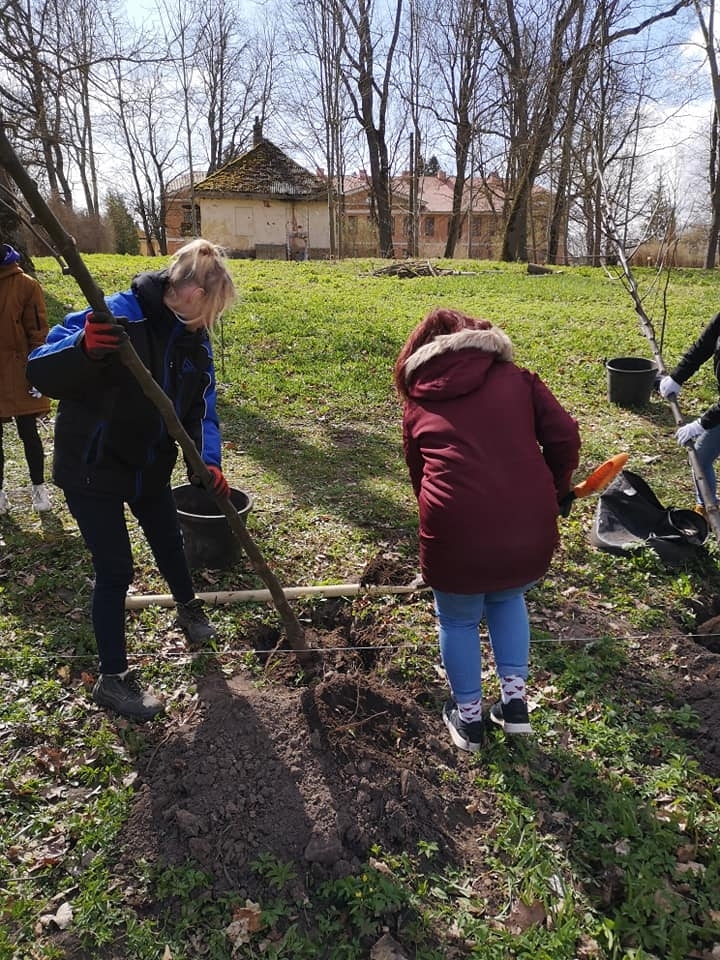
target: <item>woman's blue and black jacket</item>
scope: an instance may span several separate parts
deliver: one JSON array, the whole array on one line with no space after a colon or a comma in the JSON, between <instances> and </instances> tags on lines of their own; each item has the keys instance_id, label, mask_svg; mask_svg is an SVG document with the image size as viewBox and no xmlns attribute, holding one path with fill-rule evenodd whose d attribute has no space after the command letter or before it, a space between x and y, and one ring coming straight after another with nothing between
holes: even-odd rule
<instances>
[{"instance_id":1,"label":"woman's blue and black jacket","mask_svg":"<svg viewBox=\"0 0 720 960\"><path fill-rule=\"evenodd\" d=\"M51 329L46 343L32 352L27 362L27 377L43 394L59 400L55 424L53 480L60 488L102 495L119 496L126 500L157 493L169 483L179 450L156 407L143 393L137 381L116 355L92 361L81 346L88 309L68 314L62 323ZM216 406L216 390L212 347L206 331L188 332L182 322L162 303L167 281L165 271L137 275L130 290L105 298L112 315L121 318L135 351L174 405L178 417L195 444L205 464L221 467L221 442Z\"/></svg>"}]
</instances>

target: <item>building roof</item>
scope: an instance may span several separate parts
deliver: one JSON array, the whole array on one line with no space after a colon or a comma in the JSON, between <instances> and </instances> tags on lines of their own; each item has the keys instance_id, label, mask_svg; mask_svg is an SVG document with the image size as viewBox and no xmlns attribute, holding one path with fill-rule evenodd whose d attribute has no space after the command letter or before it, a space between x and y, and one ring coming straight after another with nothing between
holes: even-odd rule
<instances>
[{"instance_id":1,"label":"building roof","mask_svg":"<svg viewBox=\"0 0 720 960\"><path fill-rule=\"evenodd\" d=\"M423 175L418 178L418 196L420 207L423 213L432 214L451 214L453 204L453 191L456 178L441 171L434 175ZM467 210L472 199L472 209L473 213L498 212L502 209L505 194L503 183L497 175L492 174L486 179L474 178L466 181L463 199L463 209ZM360 206L364 203L370 189L370 180L367 174L361 172L344 178L346 209L350 210L354 201ZM410 177L408 173L398 177L392 177L391 182L394 209L409 206L410 190Z\"/></svg>"},{"instance_id":2,"label":"building roof","mask_svg":"<svg viewBox=\"0 0 720 960\"><path fill-rule=\"evenodd\" d=\"M311 173L288 156L270 141L263 138L244 154L230 161L195 185L196 194L207 196L250 195L272 195L281 198L319 196L326 193L327 185L323 179Z\"/></svg>"}]
</instances>

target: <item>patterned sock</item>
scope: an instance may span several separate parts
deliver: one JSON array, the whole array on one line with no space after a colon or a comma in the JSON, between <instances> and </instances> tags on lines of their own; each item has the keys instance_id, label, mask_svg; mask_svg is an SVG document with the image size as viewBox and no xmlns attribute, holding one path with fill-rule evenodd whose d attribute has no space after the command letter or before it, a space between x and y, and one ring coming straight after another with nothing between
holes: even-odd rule
<instances>
[{"instance_id":1,"label":"patterned sock","mask_svg":"<svg viewBox=\"0 0 720 960\"><path fill-rule=\"evenodd\" d=\"M477 699L472 701L464 703L457 703L458 711L463 722L470 723L480 721L482 717L482 699Z\"/></svg>"},{"instance_id":2,"label":"patterned sock","mask_svg":"<svg viewBox=\"0 0 720 960\"><path fill-rule=\"evenodd\" d=\"M526 688L525 679L516 675L509 675L500 678L501 692L501 698L503 705L513 699L517 699L526 700Z\"/></svg>"}]
</instances>

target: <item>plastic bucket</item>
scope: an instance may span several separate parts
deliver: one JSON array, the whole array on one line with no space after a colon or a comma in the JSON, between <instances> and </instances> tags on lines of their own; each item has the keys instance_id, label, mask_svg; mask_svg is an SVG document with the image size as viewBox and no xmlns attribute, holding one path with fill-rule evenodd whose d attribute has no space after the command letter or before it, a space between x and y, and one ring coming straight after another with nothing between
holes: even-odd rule
<instances>
[{"instance_id":1,"label":"plastic bucket","mask_svg":"<svg viewBox=\"0 0 720 960\"><path fill-rule=\"evenodd\" d=\"M608 396L610 401L622 407L638 407L646 405L649 401L657 376L657 366L655 362L647 359L634 357L622 357L606 361Z\"/></svg>"},{"instance_id":2,"label":"plastic bucket","mask_svg":"<svg viewBox=\"0 0 720 960\"><path fill-rule=\"evenodd\" d=\"M242 548L225 515L219 512L214 499L204 488L189 484L174 487L173 492L183 539L186 558L191 569L227 569L237 564L242 556ZM252 499L247 493L231 487L230 499L244 524L252 506Z\"/></svg>"}]
</instances>

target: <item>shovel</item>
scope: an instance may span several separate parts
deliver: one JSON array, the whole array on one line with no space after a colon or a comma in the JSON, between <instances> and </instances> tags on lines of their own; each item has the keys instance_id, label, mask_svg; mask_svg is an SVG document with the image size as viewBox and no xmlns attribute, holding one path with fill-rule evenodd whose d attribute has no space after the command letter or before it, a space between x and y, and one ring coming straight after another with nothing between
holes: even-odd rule
<instances>
[{"instance_id":1,"label":"shovel","mask_svg":"<svg viewBox=\"0 0 720 960\"><path fill-rule=\"evenodd\" d=\"M600 492L606 488L620 473L629 459L629 453L621 453L615 455L604 462L598 467L583 481L574 486L559 502L559 508L562 516L567 517L575 500L587 497Z\"/></svg>"}]
</instances>

